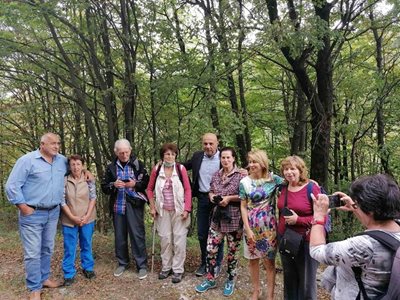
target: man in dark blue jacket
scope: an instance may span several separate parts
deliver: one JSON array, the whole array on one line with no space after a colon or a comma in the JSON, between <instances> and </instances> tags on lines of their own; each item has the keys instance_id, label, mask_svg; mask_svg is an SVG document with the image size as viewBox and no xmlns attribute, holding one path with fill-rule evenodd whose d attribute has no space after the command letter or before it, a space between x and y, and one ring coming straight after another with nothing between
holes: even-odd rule
<instances>
[{"instance_id":1,"label":"man in dark blue jacket","mask_svg":"<svg viewBox=\"0 0 400 300\"><path fill-rule=\"evenodd\" d=\"M206 272L207 242L208 232L210 224L210 215L213 206L209 200L210 183L213 175L221 168L220 161L220 157L218 147L218 140L216 135L212 133L207 133L203 135L202 140L203 151L198 151L194 153L190 160L185 163L184 165L187 170L192 170L192 194L198 199L197 212L197 225L198 237L201 253L201 263L199 267L196 271L196 276L203 276ZM223 258L223 243L219 250L217 258L217 266L215 270L215 275L218 276L221 268L221 262Z\"/></svg>"},{"instance_id":2,"label":"man in dark blue jacket","mask_svg":"<svg viewBox=\"0 0 400 300\"><path fill-rule=\"evenodd\" d=\"M137 159L131 152L132 149L129 141L125 139L120 139L115 142L114 151L117 157L112 163L107 166L105 176L102 182L102 191L106 194L110 195L110 211L113 216L115 235L115 252L118 262L118 266L114 272L114 276L119 277L128 267L129 262L128 239L128 234L130 239L132 255L136 263L139 279L143 279L147 277L147 255L145 241L144 208L147 199L144 194L149 178L146 170L142 162Z\"/></svg>"}]
</instances>

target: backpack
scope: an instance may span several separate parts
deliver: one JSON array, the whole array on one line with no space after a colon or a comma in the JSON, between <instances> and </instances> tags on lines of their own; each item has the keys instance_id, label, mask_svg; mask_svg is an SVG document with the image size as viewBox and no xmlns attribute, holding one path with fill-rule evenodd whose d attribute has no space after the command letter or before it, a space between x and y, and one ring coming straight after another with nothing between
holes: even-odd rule
<instances>
[{"instance_id":1,"label":"backpack","mask_svg":"<svg viewBox=\"0 0 400 300\"><path fill-rule=\"evenodd\" d=\"M372 231L365 231L356 235L367 235L378 241L388 249L392 252L395 252L392 265L390 279L388 287L386 294L377 299L386 300L400 300L400 241L395 238L389 234L382 231L376 230ZM366 293L365 288L361 279L362 270L361 267L352 267L355 277L359 287L359 292L356 300L360 299L362 294L364 300L369 300L369 299Z\"/></svg>"},{"instance_id":2,"label":"backpack","mask_svg":"<svg viewBox=\"0 0 400 300\"><path fill-rule=\"evenodd\" d=\"M182 164L176 162L175 164L177 172L178 177L182 184L182 186L184 186L183 179L182 175L181 170L183 166L184 165L180 165ZM156 172L156 178L158 178L162 164L158 164L158 166Z\"/></svg>"}]
</instances>

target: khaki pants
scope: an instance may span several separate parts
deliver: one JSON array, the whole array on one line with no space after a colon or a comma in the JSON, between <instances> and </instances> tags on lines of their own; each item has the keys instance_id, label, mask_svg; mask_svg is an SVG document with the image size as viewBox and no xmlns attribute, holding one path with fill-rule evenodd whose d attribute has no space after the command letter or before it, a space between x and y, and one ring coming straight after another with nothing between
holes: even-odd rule
<instances>
[{"instance_id":1,"label":"khaki pants","mask_svg":"<svg viewBox=\"0 0 400 300\"><path fill-rule=\"evenodd\" d=\"M185 220L183 222L181 215L179 215L174 211L169 211L163 210L162 216L158 215L157 220L157 230L160 238L162 266L162 271L168 271L172 269L174 273L184 273L184 264L186 256L186 244L188 229L190 222L190 216Z\"/></svg>"}]
</instances>

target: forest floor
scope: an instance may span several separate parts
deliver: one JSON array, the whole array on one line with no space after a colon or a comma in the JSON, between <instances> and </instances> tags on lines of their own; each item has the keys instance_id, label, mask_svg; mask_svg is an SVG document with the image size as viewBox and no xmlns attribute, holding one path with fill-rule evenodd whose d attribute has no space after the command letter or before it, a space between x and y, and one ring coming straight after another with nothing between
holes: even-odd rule
<instances>
[{"instance_id":1,"label":"forest floor","mask_svg":"<svg viewBox=\"0 0 400 300\"><path fill-rule=\"evenodd\" d=\"M163 280L158 280L157 273L160 269L160 262L159 251L155 256L154 273L150 273L151 253L151 236L147 237L149 260L149 276L142 281L137 278L136 270L131 268L118 278L113 276L113 272L116 265L114 257L113 234L104 235L97 232L94 237L94 251L96 262L95 268L96 278L91 280L86 279L79 270L77 274L75 282L72 286L53 289L43 289L42 294L42 299L82 299L86 300L97 299L163 299L170 300L207 299L228 299L222 295L223 284L226 278L224 269L217 281L218 287L199 295L193 288L203 280L193 274L199 260L198 244L194 241L189 242L185 266L186 272L182 282L177 284L171 283L170 278ZM0 222L0 299L27 299L28 295L25 285L22 249L19 238L16 223L6 216ZM251 286L246 260L241 258L239 265L238 275L235 292L229 299L249 299ZM61 232L57 236L55 250L52 261L52 278L62 281L63 277L61 267L63 252ZM276 299L282 299L283 281L278 261L278 269L275 290ZM318 288L318 299L330 299L325 290ZM263 294L266 295L266 287L263 280ZM265 278L264 270L260 278ZM156 248L160 247L156 242Z\"/></svg>"}]
</instances>

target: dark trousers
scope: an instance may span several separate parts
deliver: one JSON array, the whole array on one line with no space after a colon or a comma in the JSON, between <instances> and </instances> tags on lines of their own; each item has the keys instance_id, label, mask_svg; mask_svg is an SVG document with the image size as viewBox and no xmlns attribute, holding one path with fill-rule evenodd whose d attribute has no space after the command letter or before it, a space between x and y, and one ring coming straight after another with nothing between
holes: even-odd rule
<instances>
[{"instance_id":1,"label":"dark trousers","mask_svg":"<svg viewBox=\"0 0 400 300\"><path fill-rule=\"evenodd\" d=\"M317 300L317 289L316 276L318 265L317 261L310 257L309 248L309 242L304 242L302 248L295 259L293 259L287 256L281 254L281 258L284 276L284 300Z\"/></svg>"},{"instance_id":2,"label":"dark trousers","mask_svg":"<svg viewBox=\"0 0 400 300\"><path fill-rule=\"evenodd\" d=\"M144 206L136 207L134 208L128 201L126 209L125 215L114 214L115 244L115 254L120 266L126 266L129 264L128 235L130 239L132 255L136 263L137 269L147 269L147 256L145 240L144 213Z\"/></svg>"},{"instance_id":3,"label":"dark trousers","mask_svg":"<svg viewBox=\"0 0 400 300\"><path fill-rule=\"evenodd\" d=\"M207 257L207 242L208 234L210 226L210 217L213 206L209 201L208 194L200 193L197 198L198 198L197 217L197 222L198 238L200 246L201 254L201 264L205 266ZM220 266L223 258L224 242L223 240L219 247L217 257L216 265Z\"/></svg>"}]
</instances>

